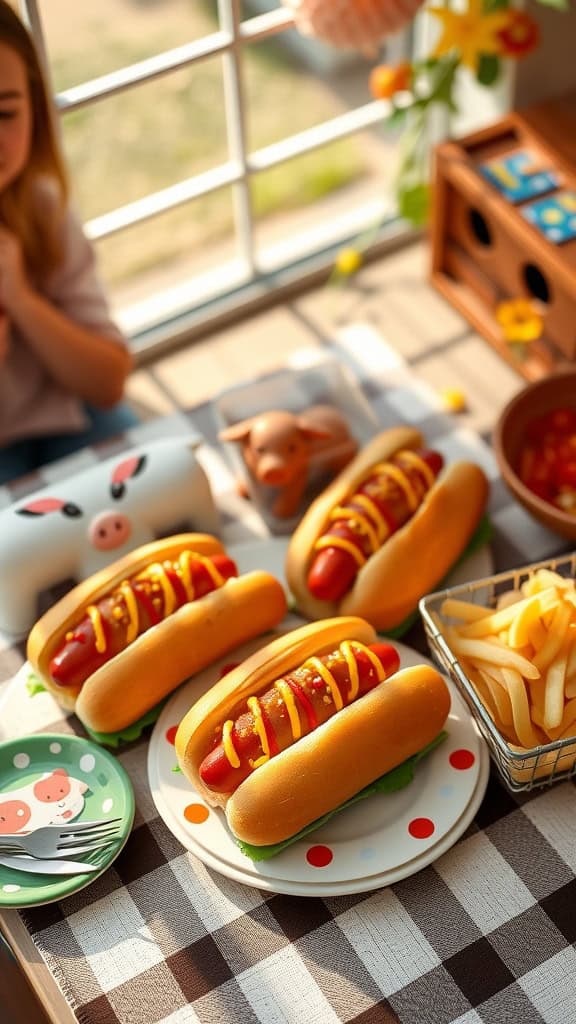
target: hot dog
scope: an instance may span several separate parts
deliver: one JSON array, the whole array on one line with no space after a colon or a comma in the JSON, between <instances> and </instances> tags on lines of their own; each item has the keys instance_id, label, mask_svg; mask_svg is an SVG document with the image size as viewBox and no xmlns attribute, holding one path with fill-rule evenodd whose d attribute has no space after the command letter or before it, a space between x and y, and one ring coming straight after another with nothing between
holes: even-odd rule
<instances>
[{"instance_id":1,"label":"hot dog","mask_svg":"<svg viewBox=\"0 0 576 1024\"><path fill-rule=\"evenodd\" d=\"M286 597L280 582L266 572L256 571L239 576L235 565L217 539L207 534L181 534L143 546L78 585L47 612L33 627L27 645L28 660L46 687L66 709L74 710L87 727L96 732L113 733L135 722L187 678L248 639L264 632L281 621L286 611Z\"/></svg>"},{"instance_id":2,"label":"hot dog","mask_svg":"<svg viewBox=\"0 0 576 1024\"><path fill-rule=\"evenodd\" d=\"M343 616L304 626L276 639L227 674L196 702L181 722L176 733L176 753L180 767L207 804L223 807L232 833L242 841L260 846L282 842L342 803L436 739L449 712L450 696L444 680L434 669L424 666L398 671L398 654L387 644L378 643L374 627L359 617Z\"/></svg>"},{"instance_id":3,"label":"hot dog","mask_svg":"<svg viewBox=\"0 0 576 1024\"><path fill-rule=\"evenodd\" d=\"M442 580L467 545L481 518L488 498L488 482L480 466L462 461L444 467L441 454L425 449L422 434L411 427L398 427L378 434L309 507L289 542L285 564L286 577L299 611L311 620L339 614L364 616L380 632L395 629L414 611L420 598Z\"/></svg>"}]
</instances>

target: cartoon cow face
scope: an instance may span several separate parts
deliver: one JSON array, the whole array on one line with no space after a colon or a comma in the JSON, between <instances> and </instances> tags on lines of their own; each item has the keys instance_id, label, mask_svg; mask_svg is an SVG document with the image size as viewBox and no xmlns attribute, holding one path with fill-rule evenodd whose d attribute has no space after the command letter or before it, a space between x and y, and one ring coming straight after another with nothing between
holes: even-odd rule
<instances>
[{"instance_id":1,"label":"cartoon cow face","mask_svg":"<svg viewBox=\"0 0 576 1024\"><path fill-rule=\"evenodd\" d=\"M219 519L206 475L194 454L198 441L185 438L153 442L145 447L95 465L89 469L40 491L0 512L0 630L18 635L28 632L37 617L38 595L64 580L86 578L136 548L183 526L204 532L218 533Z\"/></svg>"},{"instance_id":2,"label":"cartoon cow face","mask_svg":"<svg viewBox=\"0 0 576 1024\"><path fill-rule=\"evenodd\" d=\"M126 546L132 535L132 519L119 508L117 512L111 508L98 513L92 518L87 528L87 542L98 551L113 552ZM56 513L72 519L82 518L84 514L82 508L72 501L47 496L38 498L32 498L23 505L15 508L16 515L34 517L45 516ZM116 503L120 503L127 493L127 481L136 477L144 471L148 460L146 455L130 457L112 466L109 485L109 498Z\"/></svg>"},{"instance_id":3,"label":"cartoon cow face","mask_svg":"<svg viewBox=\"0 0 576 1024\"><path fill-rule=\"evenodd\" d=\"M88 788L86 783L69 775L64 768L57 768L53 772L45 774L39 780L25 785L16 790L0 795L0 835L25 832L50 824L60 824L75 818L83 811L85 800L84 795Z\"/></svg>"}]
</instances>

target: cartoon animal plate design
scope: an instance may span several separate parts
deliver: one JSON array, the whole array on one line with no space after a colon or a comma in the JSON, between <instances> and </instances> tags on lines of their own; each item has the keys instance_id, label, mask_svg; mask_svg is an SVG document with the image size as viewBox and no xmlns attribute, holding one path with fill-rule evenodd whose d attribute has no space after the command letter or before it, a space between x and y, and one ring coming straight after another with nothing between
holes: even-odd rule
<instances>
[{"instance_id":1,"label":"cartoon animal plate design","mask_svg":"<svg viewBox=\"0 0 576 1024\"><path fill-rule=\"evenodd\" d=\"M98 870L78 875L64 876L38 875L0 866L0 907L15 908L42 905L68 896L89 884L107 869L120 852L130 834L134 815L134 797L131 783L125 771L114 757L98 746L80 737L54 734L37 734L0 743L0 842L2 834L25 832L50 824L58 825L73 821L95 821L121 817L119 837L103 850L83 856L86 861L98 865Z\"/></svg>"}]
</instances>

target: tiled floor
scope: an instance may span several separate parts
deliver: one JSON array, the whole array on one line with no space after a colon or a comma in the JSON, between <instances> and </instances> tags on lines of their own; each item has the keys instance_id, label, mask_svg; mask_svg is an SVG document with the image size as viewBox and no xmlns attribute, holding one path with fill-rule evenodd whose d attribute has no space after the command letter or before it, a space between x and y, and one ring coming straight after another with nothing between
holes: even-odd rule
<instances>
[{"instance_id":1,"label":"tiled floor","mask_svg":"<svg viewBox=\"0 0 576 1024\"><path fill-rule=\"evenodd\" d=\"M365 267L347 288L324 287L307 293L289 303L233 326L134 373L128 384L128 397L144 420L206 400L223 387L282 365L287 355L303 347L320 346L339 329L349 324L365 324L380 332L431 386L439 390L449 387L462 388L469 404L461 423L484 433L490 430L501 407L524 383L427 284L427 248L422 242ZM0 1002L4 1024L44 1024L45 1019L21 983L18 971L0 948Z\"/></svg>"},{"instance_id":2,"label":"tiled floor","mask_svg":"<svg viewBox=\"0 0 576 1024\"><path fill-rule=\"evenodd\" d=\"M366 324L379 331L434 389L454 387L464 390L469 406L462 423L482 432L489 431L501 406L524 383L427 283L427 244L420 242L363 268L354 280L342 288L323 286L273 309L239 323L134 372L128 384L128 397L145 420L207 399L223 387L282 365L288 355L301 347L320 346L340 328L350 324Z\"/></svg>"}]
</instances>

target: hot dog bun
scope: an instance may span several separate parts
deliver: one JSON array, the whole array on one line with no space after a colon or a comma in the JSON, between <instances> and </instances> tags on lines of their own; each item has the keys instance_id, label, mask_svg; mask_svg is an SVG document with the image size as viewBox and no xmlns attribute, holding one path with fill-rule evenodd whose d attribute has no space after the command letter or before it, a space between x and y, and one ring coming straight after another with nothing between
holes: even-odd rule
<instances>
[{"instance_id":1,"label":"hot dog bun","mask_svg":"<svg viewBox=\"0 0 576 1024\"><path fill-rule=\"evenodd\" d=\"M307 578L316 540L328 525L331 511L353 494L375 465L388 459L401 449L419 449L423 443L422 435L411 427L398 427L381 433L372 439L311 505L293 534L288 547L285 567L286 577L299 612L311 620L340 614L363 616L377 629L383 631L394 629L416 608L420 598L434 588L450 569L465 548L480 520L488 499L488 482L482 468L470 462L456 462L444 469L413 516L382 545L361 567L351 588L339 603L323 601L314 597L308 589Z\"/></svg>"},{"instance_id":2,"label":"hot dog bun","mask_svg":"<svg viewBox=\"0 0 576 1024\"><path fill-rule=\"evenodd\" d=\"M366 786L422 749L439 734L449 711L450 699L445 682L435 669L423 665L402 670L336 715L323 725L250 775L230 798L226 806L226 815L230 828L239 839L255 845L265 845L282 842L353 796Z\"/></svg>"},{"instance_id":3,"label":"hot dog bun","mask_svg":"<svg viewBox=\"0 0 576 1024\"><path fill-rule=\"evenodd\" d=\"M205 534L180 534L143 546L81 583L67 594L36 623L29 635L27 653L29 661L46 688L67 710L74 710L88 728L101 733L115 732L136 721L187 678L248 639L264 632L280 622L286 612L286 597L280 582L266 572L256 571L226 580L223 586L183 606L143 633L89 676L81 688L58 686L51 677L49 667L53 654L86 608L108 594L124 580L154 562L175 559L186 549L207 557L224 553L224 547L216 538Z\"/></svg>"},{"instance_id":4,"label":"hot dog bun","mask_svg":"<svg viewBox=\"0 0 576 1024\"><path fill-rule=\"evenodd\" d=\"M333 716L329 720L253 771L231 796L215 793L204 787L198 770L217 727L233 716L248 696L261 693L275 680L288 674L314 654L319 656L335 648L344 640L357 640L369 646L377 637L371 624L358 617L343 616L295 629L254 654L212 687L189 711L178 727L175 744L180 767L206 802L224 808L230 828L239 839L259 846L284 841L429 744L441 730L450 708L450 694L441 675L426 665L400 671Z\"/></svg>"}]
</instances>

